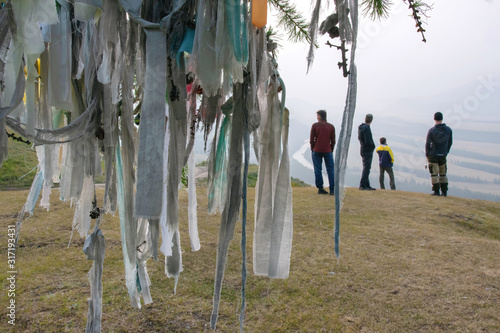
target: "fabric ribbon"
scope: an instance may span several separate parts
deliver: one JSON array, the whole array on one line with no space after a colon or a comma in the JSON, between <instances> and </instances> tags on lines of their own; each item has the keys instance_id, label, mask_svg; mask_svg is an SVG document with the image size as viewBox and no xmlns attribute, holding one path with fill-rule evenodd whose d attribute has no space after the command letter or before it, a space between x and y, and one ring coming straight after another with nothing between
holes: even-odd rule
<instances>
[{"instance_id":1,"label":"fabric ribbon","mask_svg":"<svg viewBox=\"0 0 500 333\"><path fill-rule=\"evenodd\" d=\"M355 54L357 42L358 20L358 0L351 0L349 4L352 26L352 32L351 59L348 82L348 88L343 116L341 129L337 143L337 148L335 156L336 165L335 170L335 185L334 189L335 197L335 225L334 229L335 247L335 253L338 259L340 257L339 244L340 218L340 212L344 196L344 185L349 147L353 124L353 120L356 106L357 90L357 68L355 64ZM342 27L346 25L350 25L350 22L344 21L342 16L339 16L339 27L343 30L350 30Z\"/></svg>"},{"instance_id":2,"label":"fabric ribbon","mask_svg":"<svg viewBox=\"0 0 500 333\"><path fill-rule=\"evenodd\" d=\"M217 321L224 272L227 259L229 243L234 236L234 230L236 222L238 218L241 201L242 187L242 151L244 124L244 110L243 101L242 84L235 84L233 87L233 96L234 102L232 116L232 127L230 139L229 158L229 165L227 171L227 196L221 216L217 254L213 304L211 319L211 328L215 329Z\"/></svg>"},{"instance_id":3,"label":"fabric ribbon","mask_svg":"<svg viewBox=\"0 0 500 333\"><path fill-rule=\"evenodd\" d=\"M290 176L290 167L288 151L288 113L286 108L282 115L276 87L278 83L275 79L270 89L268 99L267 118L262 132L259 171L256 192L256 206L254 240L253 246L254 250L253 265L255 274L268 276L274 278L288 278L291 252L293 222L292 213L292 202ZM281 142L283 146L283 151L281 151Z\"/></svg>"},{"instance_id":4,"label":"fabric ribbon","mask_svg":"<svg viewBox=\"0 0 500 333\"><path fill-rule=\"evenodd\" d=\"M87 237L84 244L83 251L87 256L87 260L93 260L93 265L89 272L89 278L91 290L91 297L88 301L89 306L85 333L101 333L102 301L103 288L102 285L103 267L103 263L105 254L105 239L101 230L98 227L92 234Z\"/></svg>"},{"instance_id":5,"label":"fabric ribbon","mask_svg":"<svg viewBox=\"0 0 500 333\"><path fill-rule=\"evenodd\" d=\"M165 103L166 81L166 50L165 35L163 31L155 29L145 29L146 35L146 74L143 104L141 112L141 119L137 173L137 187L134 216L138 218L157 219L161 216L163 171L163 149L165 130Z\"/></svg>"}]
</instances>

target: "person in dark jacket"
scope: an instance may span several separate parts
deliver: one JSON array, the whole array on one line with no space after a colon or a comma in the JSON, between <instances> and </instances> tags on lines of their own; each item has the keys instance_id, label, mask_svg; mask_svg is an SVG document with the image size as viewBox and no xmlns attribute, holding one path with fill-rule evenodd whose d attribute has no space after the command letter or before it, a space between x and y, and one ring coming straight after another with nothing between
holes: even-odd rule
<instances>
[{"instance_id":1,"label":"person in dark jacket","mask_svg":"<svg viewBox=\"0 0 500 333\"><path fill-rule=\"evenodd\" d=\"M442 196L447 196L448 189L447 168L447 161L446 159L452 145L452 130L442 122L443 120L443 114L439 112L434 113L435 126L429 129L426 140L425 151L428 162L428 168L431 175L433 195L438 196L440 195L440 189Z\"/></svg>"},{"instance_id":2,"label":"person in dark jacket","mask_svg":"<svg viewBox=\"0 0 500 333\"><path fill-rule=\"evenodd\" d=\"M381 189L385 189L384 180L384 175L386 171L389 175L390 181L390 186L391 190L396 190L393 169L394 157L393 153L391 149L387 144L386 138L382 137L380 140L380 146L376 150L379 156L379 162L380 172L379 181Z\"/></svg>"},{"instance_id":3,"label":"person in dark jacket","mask_svg":"<svg viewBox=\"0 0 500 333\"><path fill-rule=\"evenodd\" d=\"M371 131L370 126L373 120L373 115L368 113L365 117L365 122L361 124L358 128L358 138L360 142L360 152L362 159L363 165L363 169L359 189L362 190L376 190L370 186L369 176L372 162L373 158L373 154L375 147Z\"/></svg>"},{"instance_id":4,"label":"person in dark jacket","mask_svg":"<svg viewBox=\"0 0 500 333\"><path fill-rule=\"evenodd\" d=\"M312 159L314 168L315 180L315 184L318 189L318 194L329 194L323 187L322 162L324 158L329 184L329 191L330 195L334 195L334 165L333 152L336 141L335 140L335 127L331 124L327 122L327 114L325 110L319 110L317 113L317 122L312 125L310 135L310 145L312 153Z\"/></svg>"}]
</instances>

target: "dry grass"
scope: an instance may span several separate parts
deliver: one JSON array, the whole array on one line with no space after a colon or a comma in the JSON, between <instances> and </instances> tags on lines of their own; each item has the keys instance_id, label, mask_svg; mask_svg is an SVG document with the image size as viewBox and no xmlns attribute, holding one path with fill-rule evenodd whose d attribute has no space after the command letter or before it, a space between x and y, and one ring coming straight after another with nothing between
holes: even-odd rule
<instances>
[{"instance_id":1,"label":"dry grass","mask_svg":"<svg viewBox=\"0 0 500 333\"><path fill-rule=\"evenodd\" d=\"M338 263L333 250L333 231L334 209L333 197L317 195L314 188L294 188L294 237L290 277L285 280L273 280L252 275L252 250L253 212L249 213L247 253L248 263L246 332L500 332L500 203L456 198L437 198L422 194L396 191L369 191L347 190L341 221L341 257ZM172 294L175 282L165 276L163 263L150 260L148 264L153 302L139 310L130 307L125 285L118 217L104 216L102 229L106 239L106 255L104 265L103 332L194 332L209 331L219 216L206 215L206 190L200 188L198 192L199 206L199 229L202 248L199 252L191 252L187 232L187 196L184 190L180 196L184 272L180 276L176 295ZM34 215L23 223L17 255L17 332L82 332L86 324L87 302L90 292L87 273L91 266L82 251L83 240L75 238L68 248L73 210L56 198L58 193L54 190L50 213L37 208ZM231 244L223 288L217 332L237 332L239 328L238 313L240 297L241 241L241 223ZM0 192L0 225L1 255L6 258L6 226L12 224L27 195L26 191ZM2 319L0 329L7 329L5 311L8 300L6 293L2 293L0 300ZM6 259L0 277L6 287ZM253 207L253 189L251 189L249 206Z\"/></svg>"}]
</instances>

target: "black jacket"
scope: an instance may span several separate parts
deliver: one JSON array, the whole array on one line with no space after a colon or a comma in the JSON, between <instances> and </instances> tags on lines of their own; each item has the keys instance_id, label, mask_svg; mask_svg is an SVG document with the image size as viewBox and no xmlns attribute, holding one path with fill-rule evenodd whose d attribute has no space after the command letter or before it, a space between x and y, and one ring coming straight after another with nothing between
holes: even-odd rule
<instances>
[{"instance_id":1,"label":"black jacket","mask_svg":"<svg viewBox=\"0 0 500 333\"><path fill-rule=\"evenodd\" d=\"M362 123L358 128L358 137L361 146L360 149L361 154L368 153L372 153L375 148L375 143L374 143L370 127L367 123Z\"/></svg>"},{"instance_id":2,"label":"black jacket","mask_svg":"<svg viewBox=\"0 0 500 333\"><path fill-rule=\"evenodd\" d=\"M426 156L447 156L449 152L452 145L452 131L447 125L443 123L441 124L437 124L429 130L427 135L425 148Z\"/></svg>"}]
</instances>

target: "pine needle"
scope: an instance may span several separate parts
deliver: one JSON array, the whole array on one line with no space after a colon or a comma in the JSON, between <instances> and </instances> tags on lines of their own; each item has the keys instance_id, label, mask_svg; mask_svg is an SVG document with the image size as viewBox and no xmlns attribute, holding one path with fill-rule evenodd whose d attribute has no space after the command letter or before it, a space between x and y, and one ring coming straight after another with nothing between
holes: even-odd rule
<instances>
[{"instance_id":1,"label":"pine needle","mask_svg":"<svg viewBox=\"0 0 500 333\"><path fill-rule=\"evenodd\" d=\"M310 37L308 33L308 27L309 25L306 20L297 9L295 5L288 0L269 0L269 4L277 10L278 17L278 21L277 26L288 32L288 40L295 42L300 42L305 41L310 43Z\"/></svg>"}]
</instances>

